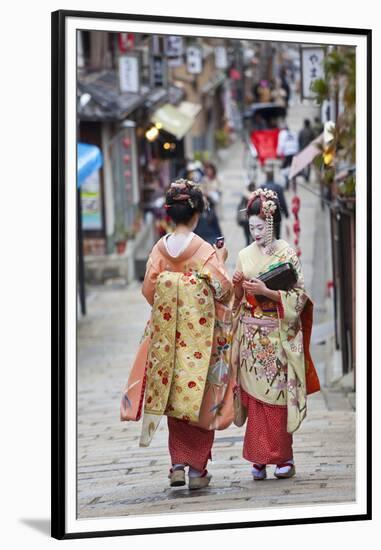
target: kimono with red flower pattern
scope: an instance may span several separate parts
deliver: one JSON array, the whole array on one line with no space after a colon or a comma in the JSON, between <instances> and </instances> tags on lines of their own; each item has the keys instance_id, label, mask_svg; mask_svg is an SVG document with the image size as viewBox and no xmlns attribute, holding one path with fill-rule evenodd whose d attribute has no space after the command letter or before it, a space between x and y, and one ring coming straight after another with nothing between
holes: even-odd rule
<instances>
[{"instance_id":1,"label":"kimono with red flower pattern","mask_svg":"<svg viewBox=\"0 0 381 550\"><path fill-rule=\"evenodd\" d=\"M149 341L146 359L146 379L143 421L140 446L149 445L163 415L170 418L170 441L182 441L181 445L187 448L186 457L189 464L189 454L194 454L194 464L198 465L205 462L204 458L210 455L210 448L202 459L197 460L197 444L194 434L198 428L197 438L202 437L202 433L226 427L233 417L232 398L233 379L230 375L231 325L231 311L227 305L232 297L232 286L223 264L218 260L214 248L199 237L195 235L186 249L177 257L172 257L168 252L162 238L154 247L149 258L141 292L152 306L151 317L146 337ZM205 448L210 446L214 439L209 432ZM230 404L230 416L227 420L226 407ZM180 431L175 438L177 426ZM186 440L189 433L189 446ZM219 414L224 409L224 415Z\"/></svg>"}]
</instances>

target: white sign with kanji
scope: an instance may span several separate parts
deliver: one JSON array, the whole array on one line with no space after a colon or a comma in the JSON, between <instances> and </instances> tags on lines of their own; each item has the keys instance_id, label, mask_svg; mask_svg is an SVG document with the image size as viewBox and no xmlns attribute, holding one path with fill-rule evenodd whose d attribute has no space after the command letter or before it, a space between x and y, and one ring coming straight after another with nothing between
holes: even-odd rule
<instances>
[{"instance_id":1,"label":"white sign with kanji","mask_svg":"<svg viewBox=\"0 0 381 550\"><path fill-rule=\"evenodd\" d=\"M184 41L183 37L177 36L167 36L166 39L165 48L165 52L168 57L178 57L184 54Z\"/></svg>"},{"instance_id":2,"label":"white sign with kanji","mask_svg":"<svg viewBox=\"0 0 381 550\"><path fill-rule=\"evenodd\" d=\"M138 93L140 89L139 58L132 54L130 55L124 55L119 57L119 83L121 93L127 92Z\"/></svg>"},{"instance_id":3,"label":"white sign with kanji","mask_svg":"<svg viewBox=\"0 0 381 550\"><path fill-rule=\"evenodd\" d=\"M227 50L225 46L219 46L215 47L215 64L216 68L221 69L226 69L228 66L228 61Z\"/></svg>"},{"instance_id":4,"label":"white sign with kanji","mask_svg":"<svg viewBox=\"0 0 381 550\"><path fill-rule=\"evenodd\" d=\"M189 46L186 50L186 54L187 72L191 74L198 74L202 73L202 66L203 62L202 53L202 49L197 46Z\"/></svg>"},{"instance_id":5,"label":"white sign with kanji","mask_svg":"<svg viewBox=\"0 0 381 550\"><path fill-rule=\"evenodd\" d=\"M318 47L302 47L301 52L302 85L302 98L312 99L317 95L311 91L311 87L314 81L321 78L324 78L324 70L323 63L325 55L325 51L324 48Z\"/></svg>"}]
</instances>

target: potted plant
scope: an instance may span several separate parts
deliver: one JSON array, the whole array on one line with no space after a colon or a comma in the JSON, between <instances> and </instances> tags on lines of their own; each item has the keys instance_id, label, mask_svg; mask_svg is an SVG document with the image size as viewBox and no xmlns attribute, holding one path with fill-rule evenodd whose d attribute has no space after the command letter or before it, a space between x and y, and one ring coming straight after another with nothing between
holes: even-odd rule
<instances>
[{"instance_id":1,"label":"potted plant","mask_svg":"<svg viewBox=\"0 0 381 550\"><path fill-rule=\"evenodd\" d=\"M225 128L220 128L215 131L215 139L216 145L218 149L225 149L229 146L230 140L229 135Z\"/></svg>"},{"instance_id":2,"label":"potted plant","mask_svg":"<svg viewBox=\"0 0 381 550\"><path fill-rule=\"evenodd\" d=\"M114 240L116 248L117 253L121 255L125 253L127 242L127 236L126 231L124 226L125 225L120 222L116 223L115 234Z\"/></svg>"},{"instance_id":3,"label":"potted plant","mask_svg":"<svg viewBox=\"0 0 381 550\"><path fill-rule=\"evenodd\" d=\"M228 129L225 127L215 130L215 142L217 150L217 156L221 161L225 161L228 158L229 154L228 148L230 144L230 135Z\"/></svg>"}]
</instances>

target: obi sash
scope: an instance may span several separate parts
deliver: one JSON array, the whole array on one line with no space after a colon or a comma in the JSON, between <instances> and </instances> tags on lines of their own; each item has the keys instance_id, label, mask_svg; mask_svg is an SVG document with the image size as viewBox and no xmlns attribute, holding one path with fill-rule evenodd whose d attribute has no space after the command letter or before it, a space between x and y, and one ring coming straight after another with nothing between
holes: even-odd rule
<instances>
[{"instance_id":1,"label":"obi sash","mask_svg":"<svg viewBox=\"0 0 381 550\"><path fill-rule=\"evenodd\" d=\"M150 326L150 341L147 360L145 397L143 422L140 445L148 446L159 424L163 414L187 421L198 422L211 358L215 320L215 308L213 292L204 279L193 273L184 273L164 271L157 277Z\"/></svg>"}]
</instances>

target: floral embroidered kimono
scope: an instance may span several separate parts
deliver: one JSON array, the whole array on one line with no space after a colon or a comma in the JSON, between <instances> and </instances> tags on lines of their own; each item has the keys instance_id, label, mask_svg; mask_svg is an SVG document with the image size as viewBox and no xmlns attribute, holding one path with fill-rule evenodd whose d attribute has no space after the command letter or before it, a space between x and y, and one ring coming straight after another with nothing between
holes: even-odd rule
<instances>
[{"instance_id":1,"label":"floral embroidered kimono","mask_svg":"<svg viewBox=\"0 0 381 550\"><path fill-rule=\"evenodd\" d=\"M228 387L233 388L234 382L229 376L231 329L231 311L226 305L232 296L232 286L224 267L218 260L214 248L195 234L185 250L176 257L170 255L165 245L164 237L154 246L148 261L142 292L152 307L151 319L148 329L148 352L146 366L146 383L143 422L140 446L148 446L163 414L168 417L169 437L169 446L172 462L187 464L199 470L203 469L210 457L214 436L214 428L224 427L219 425L219 412L224 403ZM232 395L231 390L231 412L229 422L233 419Z\"/></svg>"},{"instance_id":2,"label":"floral embroidered kimono","mask_svg":"<svg viewBox=\"0 0 381 550\"><path fill-rule=\"evenodd\" d=\"M276 240L274 254L266 256L255 242L240 251L236 269L242 272L247 280L253 278L269 270L272 265L281 262L291 262L297 271L298 281L291 291L279 291L281 299L278 303L269 300L263 301L256 300L254 296L244 296L239 304L235 304L232 358L232 362L237 372L242 392L242 400L248 410L248 420L245 437L243 457L254 463L265 464L279 464L292 458L292 433L298 429L306 414L307 384L309 393L319 390L319 382L309 352L309 343L312 325L312 303L304 289L304 282L300 264L295 252L285 240Z\"/></svg>"}]
</instances>

